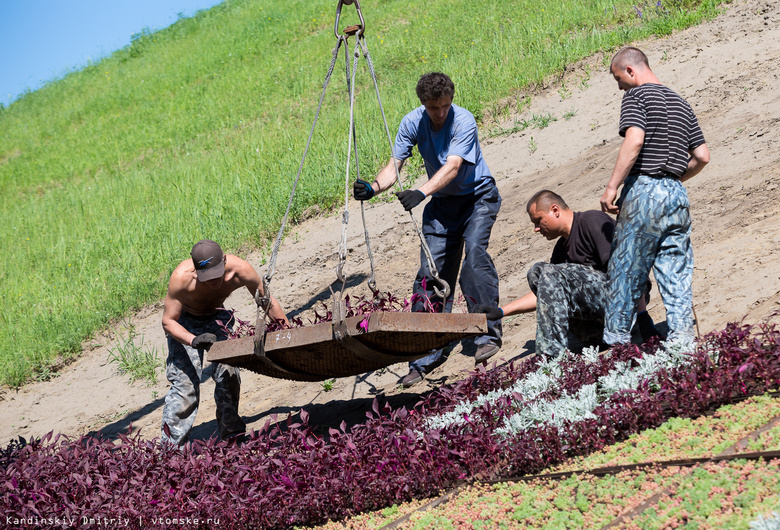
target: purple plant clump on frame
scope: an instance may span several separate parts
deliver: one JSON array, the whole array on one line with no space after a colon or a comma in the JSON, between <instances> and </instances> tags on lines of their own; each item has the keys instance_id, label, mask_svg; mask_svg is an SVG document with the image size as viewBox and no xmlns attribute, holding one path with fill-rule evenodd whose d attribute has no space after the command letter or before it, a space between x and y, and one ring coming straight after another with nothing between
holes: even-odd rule
<instances>
[{"instance_id":1,"label":"purple plant clump on frame","mask_svg":"<svg viewBox=\"0 0 780 530\"><path fill-rule=\"evenodd\" d=\"M377 290L375 290L371 299L363 296L352 298L348 294L343 297L346 311L344 316L348 317L363 315L364 319L357 325L367 332L369 316L375 312L410 312L413 304L418 300L424 301L426 311L437 312L441 307L440 303L431 301L426 295L414 293L410 299L401 299L388 292L384 294ZM246 336L254 336L256 332L255 326L251 322L242 320L236 316L234 310L227 310L232 314L233 330L229 327L229 323L217 322L225 331L229 339L234 339ZM289 319L289 325L281 320L271 319L266 323L265 331L269 332L303 327L305 322L300 318L294 317ZM332 311L325 302L321 301L323 313L314 308L314 318L309 320L311 325L332 321ZM425 278L422 283L425 285Z\"/></svg>"},{"instance_id":2,"label":"purple plant clump on frame","mask_svg":"<svg viewBox=\"0 0 780 530\"><path fill-rule=\"evenodd\" d=\"M320 523L412 499L435 495L461 480L535 473L567 457L592 452L676 416L694 417L737 396L760 394L780 387L780 332L772 325L751 326L734 324L707 336L699 343L688 367L661 372L653 388L645 382L638 390L618 392L597 407L593 418L553 427L546 424L510 437L495 435L494 430L513 411L508 399L479 408L464 422L439 430L424 429L425 420L487 392L508 387L538 367L538 361L504 365L487 371L483 366L466 379L430 394L411 410L380 405L376 400L364 423L348 428L345 423L323 435L316 434L305 411L300 412L300 421L266 425L239 446L235 442L197 441L178 449L160 447L159 440L145 441L137 435L122 435L117 442L87 437L76 439L51 434L28 442L19 438L0 451L0 512L14 520L34 521L75 520L77 526L88 526L83 517L127 519L131 527L147 527L161 521L188 518L215 522L219 528L279 528ZM610 371L617 362L630 362L656 350L658 343L620 348L587 367L575 358L550 393L573 393ZM718 351L717 363L706 351Z\"/></svg>"}]
</instances>

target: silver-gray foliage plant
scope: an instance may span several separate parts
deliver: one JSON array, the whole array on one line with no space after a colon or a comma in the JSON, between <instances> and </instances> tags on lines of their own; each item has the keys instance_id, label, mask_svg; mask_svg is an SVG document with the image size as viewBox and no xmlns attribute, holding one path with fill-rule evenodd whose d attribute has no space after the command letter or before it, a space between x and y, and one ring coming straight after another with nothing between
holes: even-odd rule
<instances>
[{"instance_id":1,"label":"silver-gray foliage plant","mask_svg":"<svg viewBox=\"0 0 780 530\"><path fill-rule=\"evenodd\" d=\"M749 528L752 530L780 530L780 513L773 511L769 515L765 516L760 514L757 518L749 523Z\"/></svg>"},{"instance_id":2,"label":"silver-gray foliage plant","mask_svg":"<svg viewBox=\"0 0 780 530\"><path fill-rule=\"evenodd\" d=\"M663 370L669 370L689 364L694 345L688 341L668 341L662 343L656 352L635 360L635 363L618 362L614 369L593 384L584 386L573 395L565 394L553 401L539 401L538 397L553 388L562 374L563 368L573 354L567 350L557 358L543 360L536 371L527 375L508 389L492 391L479 397L473 401L457 405L452 411L428 418L425 425L428 429L442 429L454 425L463 424L473 411L488 404L495 405L501 398L510 398L518 411L506 419L504 425L495 430L498 435L512 435L543 424L559 427L566 422L574 422L596 417L592 412L602 403L617 392L637 389L646 380L654 390L658 388L658 375ZM590 365L599 361L599 353L597 347L584 348L581 355ZM717 351L709 351L711 357L717 357Z\"/></svg>"}]
</instances>

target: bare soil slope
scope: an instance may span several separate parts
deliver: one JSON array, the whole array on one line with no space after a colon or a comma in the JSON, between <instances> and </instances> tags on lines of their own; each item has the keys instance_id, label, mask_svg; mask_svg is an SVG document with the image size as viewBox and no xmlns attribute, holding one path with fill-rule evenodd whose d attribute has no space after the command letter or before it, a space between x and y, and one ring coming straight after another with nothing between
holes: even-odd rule
<instances>
[{"instance_id":1,"label":"bare soil slope","mask_svg":"<svg viewBox=\"0 0 780 530\"><path fill-rule=\"evenodd\" d=\"M780 57L780 4L766 0L737 0L713 21L669 37L637 43L648 55L658 79L685 97L696 111L712 154L712 161L701 174L687 184L693 206L695 259L694 302L702 334L741 319L751 324L767 319L780 305L780 150L775 136L780 125L780 85L776 68ZM522 115L482 126L484 154L503 195L502 209L489 248L501 276L501 297L504 302L528 292L525 274L531 263L548 259L553 244L535 235L524 211L525 202L536 191L545 187L561 193L575 210L595 209L608 179L621 141L617 131L621 95L605 66L610 57L595 56L574 67L564 78L565 91L559 80L533 95L532 104ZM107 359L117 335L112 331L89 342L83 355L51 380L0 392L0 443L19 436L40 436L50 431L72 435L99 431L112 436L132 425L146 438L157 437L167 382L161 373L156 385L130 384ZM328 393L320 383L300 383L272 379L245 371L243 377L241 413L251 428L260 428L274 413L283 418L306 407L312 424L327 425L361 420L375 396L394 405L411 404L435 386L461 378L474 367L473 346L464 344L422 383L404 391L396 383L406 372L405 365L394 365L384 371L337 380ZM341 224L339 213L313 218L294 228L284 243L272 289L289 313L307 318L316 304L329 297L328 286L334 279ZM373 201L367 212L377 264L379 289L407 297L419 262L419 244L408 216L396 202ZM525 315L505 321L505 344L495 360L503 363L533 351L535 316ZM354 296L367 294L368 263L359 218L355 213L349 231L350 253L346 268ZM131 321L148 346L165 351L165 341L160 324L161 307L157 304L134 316ZM206 377L194 438L207 438L215 432L213 383ZM486 138L488 129L511 128L517 121L550 114L558 119L548 126ZM243 318L254 319L254 304L243 291L227 302ZM656 292L648 309L658 323L666 319ZM249 258L263 272L261 254Z\"/></svg>"}]
</instances>

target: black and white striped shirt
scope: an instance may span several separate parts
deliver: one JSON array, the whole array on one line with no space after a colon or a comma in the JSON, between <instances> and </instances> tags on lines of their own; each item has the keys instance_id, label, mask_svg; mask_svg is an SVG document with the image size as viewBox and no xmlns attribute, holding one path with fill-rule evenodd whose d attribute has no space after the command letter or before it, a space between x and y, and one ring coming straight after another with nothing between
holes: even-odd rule
<instances>
[{"instance_id":1,"label":"black and white striped shirt","mask_svg":"<svg viewBox=\"0 0 780 530\"><path fill-rule=\"evenodd\" d=\"M637 127L645 131L644 143L638 157L631 170L630 175L642 174L655 177L670 176L681 177L687 169L690 151L705 143L704 137L697 120L689 104L671 89L659 84L644 84L627 90L622 101L619 132L623 137L629 127Z\"/></svg>"}]
</instances>

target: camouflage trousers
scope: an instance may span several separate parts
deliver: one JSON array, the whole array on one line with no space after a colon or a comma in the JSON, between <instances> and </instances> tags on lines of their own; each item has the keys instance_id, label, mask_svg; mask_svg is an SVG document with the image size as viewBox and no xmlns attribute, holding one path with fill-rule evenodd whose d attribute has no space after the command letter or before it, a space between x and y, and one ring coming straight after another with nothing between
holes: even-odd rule
<instances>
[{"instance_id":1,"label":"camouflage trousers","mask_svg":"<svg viewBox=\"0 0 780 530\"><path fill-rule=\"evenodd\" d=\"M564 350L569 347L568 334L572 334L584 344L599 344L603 328L603 322L607 289L607 275L586 265L566 263L560 264L537 263L532 266L527 275L529 286L537 297L537 311L536 352L551 357L556 357Z\"/></svg>"},{"instance_id":2,"label":"camouflage trousers","mask_svg":"<svg viewBox=\"0 0 780 530\"><path fill-rule=\"evenodd\" d=\"M167 359L166 375L171 387L166 397L163 411L161 440L180 445L186 442L197 415L200 398L200 386L203 369L204 350L181 344L169 335L168 340L169 353ZM212 378L215 383L214 397L216 404L217 430L222 439L245 432L246 426L238 411L240 392L240 374L237 368L217 363L212 363ZM214 333L219 341L228 339L226 333L215 321L220 320L226 323L231 321L230 313L223 310L208 317L198 317L184 313L177 322L193 334ZM166 435L164 427L167 423L170 430L170 437Z\"/></svg>"},{"instance_id":3,"label":"camouflage trousers","mask_svg":"<svg viewBox=\"0 0 780 530\"><path fill-rule=\"evenodd\" d=\"M631 326L636 314L638 302L642 294L651 267L665 307L670 339L693 340L692 295L693 253L690 240L691 226L688 195L683 185L676 178L656 178L640 175L627 181L621 194L620 211L612 245L612 253L608 267L609 291L605 319L604 342L611 344L630 343Z\"/></svg>"}]
</instances>

